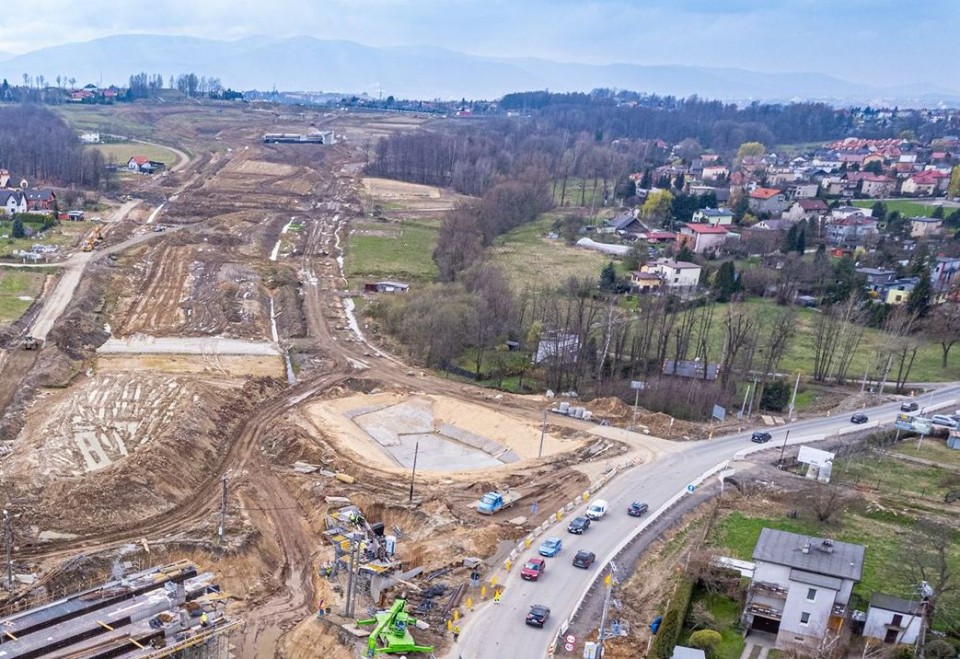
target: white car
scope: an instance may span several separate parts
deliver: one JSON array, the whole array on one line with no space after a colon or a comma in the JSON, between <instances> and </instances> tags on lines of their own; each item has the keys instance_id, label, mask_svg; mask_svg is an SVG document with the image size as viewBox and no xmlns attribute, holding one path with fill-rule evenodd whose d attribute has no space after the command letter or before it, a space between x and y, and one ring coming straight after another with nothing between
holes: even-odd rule
<instances>
[{"instance_id":1,"label":"white car","mask_svg":"<svg viewBox=\"0 0 960 659\"><path fill-rule=\"evenodd\" d=\"M958 425L958 421L950 416L937 414L931 417L932 424L946 427L956 429Z\"/></svg>"}]
</instances>

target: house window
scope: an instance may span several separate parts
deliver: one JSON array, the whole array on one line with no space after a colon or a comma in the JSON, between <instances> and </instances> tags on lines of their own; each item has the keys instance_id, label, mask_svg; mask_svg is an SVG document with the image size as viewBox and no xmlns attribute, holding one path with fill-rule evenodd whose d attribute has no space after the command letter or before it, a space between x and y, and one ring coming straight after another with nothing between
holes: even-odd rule
<instances>
[{"instance_id":1,"label":"house window","mask_svg":"<svg viewBox=\"0 0 960 659\"><path fill-rule=\"evenodd\" d=\"M815 601L817 592L817 590L813 588L809 588L807 594L806 599L811 602Z\"/></svg>"},{"instance_id":2,"label":"house window","mask_svg":"<svg viewBox=\"0 0 960 659\"><path fill-rule=\"evenodd\" d=\"M808 612L802 612L800 618L800 624L807 625L809 622L811 614Z\"/></svg>"}]
</instances>

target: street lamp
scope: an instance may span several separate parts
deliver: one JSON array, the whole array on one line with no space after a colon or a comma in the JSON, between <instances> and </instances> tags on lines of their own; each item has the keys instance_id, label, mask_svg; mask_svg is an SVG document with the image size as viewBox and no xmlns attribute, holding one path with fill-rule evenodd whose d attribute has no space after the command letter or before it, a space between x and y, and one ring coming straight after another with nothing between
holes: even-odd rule
<instances>
[{"instance_id":1,"label":"street lamp","mask_svg":"<svg viewBox=\"0 0 960 659\"><path fill-rule=\"evenodd\" d=\"M780 457L778 463L778 469L783 469L783 461L785 449L790 432L789 428L786 432L781 450Z\"/></svg>"},{"instance_id":2,"label":"street lamp","mask_svg":"<svg viewBox=\"0 0 960 659\"><path fill-rule=\"evenodd\" d=\"M545 431L547 414L549 408L545 408L542 413L543 415L541 432L539 448L538 454L538 458L542 458L543 447L545 435Z\"/></svg>"}]
</instances>

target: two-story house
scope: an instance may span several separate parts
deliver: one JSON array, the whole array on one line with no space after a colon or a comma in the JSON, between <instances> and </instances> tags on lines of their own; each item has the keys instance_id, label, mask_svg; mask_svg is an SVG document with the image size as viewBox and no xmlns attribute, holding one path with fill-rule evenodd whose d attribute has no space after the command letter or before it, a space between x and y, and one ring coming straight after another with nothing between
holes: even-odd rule
<instances>
[{"instance_id":1,"label":"two-story house","mask_svg":"<svg viewBox=\"0 0 960 659\"><path fill-rule=\"evenodd\" d=\"M940 292L949 289L955 278L960 271L960 257L954 257L938 256L931 270L931 278L933 285L935 291Z\"/></svg>"},{"instance_id":2,"label":"two-story house","mask_svg":"<svg viewBox=\"0 0 960 659\"><path fill-rule=\"evenodd\" d=\"M25 213L28 209L27 201L25 196L20 190L0 190L0 213L9 216L19 213Z\"/></svg>"},{"instance_id":3,"label":"two-story house","mask_svg":"<svg viewBox=\"0 0 960 659\"><path fill-rule=\"evenodd\" d=\"M659 259L641 266L641 273L653 274L659 276L666 287L673 290L688 291L694 290L698 286L701 274L701 266L694 263L669 259Z\"/></svg>"},{"instance_id":4,"label":"two-story house","mask_svg":"<svg viewBox=\"0 0 960 659\"><path fill-rule=\"evenodd\" d=\"M686 244L694 252L698 254L716 253L731 234L721 226L687 223L681 228L677 238L678 244Z\"/></svg>"},{"instance_id":5,"label":"two-story house","mask_svg":"<svg viewBox=\"0 0 960 659\"><path fill-rule=\"evenodd\" d=\"M783 218L795 223L804 220L810 221L829 212L829 208L825 202L821 199L812 198L814 199L801 199L797 201L783 214Z\"/></svg>"},{"instance_id":6,"label":"two-story house","mask_svg":"<svg viewBox=\"0 0 960 659\"><path fill-rule=\"evenodd\" d=\"M880 267L857 267L856 272L866 278L865 288L874 298L878 297L885 289L887 285L894 281L897 277L897 272L892 269Z\"/></svg>"},{"instance_id":7,"label":"two-story house","mask_svg":"<svg viewBox=\"0 0 960 659\"><path fill-rule=\"evenodd\" d=\"M919 277L907 277L896 279L888 283L879 291L881 299L887 304L896 305L906 303L910 296L913 290L919 282Z\"/></svg>"},{"instance_id":8,"label":"two-story house","mask_svg":"<svg viewBox=\"0 0 960 659\"><path fill-rule=\"evenodd\" d=\"M861 578L865 549L863 545L834 541L765 528L761 532L753 554L755 568L743 613L744 628L776 634L777 648L795 648L816 649L827 636L841 627L853 587Z\"/></svg>"},{"instance_id":9,"label":"two-story house","mask_svg":"<svg viewBox=\"0 0 960 659\"><path fill-rule=\"evenodd\" d=\"M911 228L911 237L915 238L935 236L941 234L942 223L941 219L929 217L914 217L910 218Z\"/></svg>"},{"instance_id":10,"label":"two-story house","mask_svg":"<svg viewBox=\"0 0 960 659\"><path fill-rule=\"evenodd\" d=\"M949 175L935 170L925 170L912 175L905 180L901 187L901 192L906 195L921 196L933 196L946 190L950 177Z\"/></svg>"},{"instance_id":11,"label":"two-story house","mask_svg":"<svg viewBox=\"0 0 960 659\"><path fill-rule=\"evenodd\" d=\"M778 214L785 210L787 203L786 196L780 189L758 187L749 193L749 208L755 213L761 213Z\"/></svg>"},{"instance_id":12,"label":"two-story house","mask_svg":"<svg viewBox=\"0 0 960 659\"><path fill-rule=\"evenodd\" d=\"M828 221L825 227L826 238L832 245L858 245L865 237L878 234L877 221L860 214L855 214L842 219L835 219Z\"/></svg>"}]
</instances>

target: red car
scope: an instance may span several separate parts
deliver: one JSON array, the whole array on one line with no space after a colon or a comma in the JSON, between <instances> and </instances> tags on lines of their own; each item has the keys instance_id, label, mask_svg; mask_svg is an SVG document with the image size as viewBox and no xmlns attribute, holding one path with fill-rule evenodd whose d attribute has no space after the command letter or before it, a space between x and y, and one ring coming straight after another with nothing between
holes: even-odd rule
<instances>
[{"instance_id":1,"label":"red car","mask_svg":"<svg viewBox=\"0 0 960 659\"><path fill-rule=\"evenodd\" d=\"M538 580L539 576L545 571L545 562L543 558L537 557L529 559L523 566L520 572L522 579L527 580L534 581Z\"/></svg>"}]
</instances>

